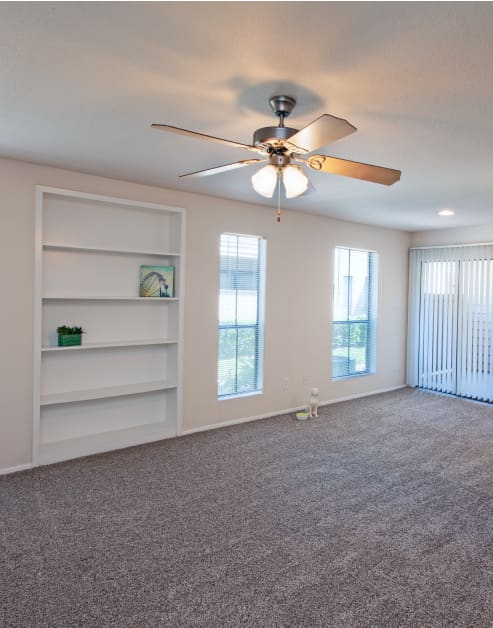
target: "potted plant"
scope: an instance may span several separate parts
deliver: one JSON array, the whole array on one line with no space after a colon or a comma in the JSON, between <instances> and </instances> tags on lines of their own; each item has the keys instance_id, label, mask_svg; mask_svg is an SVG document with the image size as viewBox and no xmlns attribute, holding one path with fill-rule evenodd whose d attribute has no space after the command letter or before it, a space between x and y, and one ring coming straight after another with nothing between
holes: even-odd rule
<instances>
[{"instance_id":1,"label":"potted plant","mask_svg":"<svg viewBox=\"0 0 493 628\"><path fill-rule=\"evenodd\" d=\"M74 346L81 345L81 338L83 333L85 333L81 326L70 326L62 325L57 328L58 340L58 346L64 347L65 346Z\"/></svg>"}]
</instances>

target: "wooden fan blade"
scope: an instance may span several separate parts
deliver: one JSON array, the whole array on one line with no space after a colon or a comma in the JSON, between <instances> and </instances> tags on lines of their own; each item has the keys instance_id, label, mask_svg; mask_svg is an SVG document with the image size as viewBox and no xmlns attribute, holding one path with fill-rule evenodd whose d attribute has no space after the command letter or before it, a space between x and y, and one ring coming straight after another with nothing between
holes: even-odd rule
<instances>
[{"instance_id":1,"label":"wooden fan blade","mask_svg":"<svg viewBox=\"0 0 493 628\"><path fill-rule=\"evenodd\" d=\"M391 185L400 179L401 171L393 169L337 158L324 155L314 155L307 158L305 163L313 170L355 178L386 185Z\"/></svg>"},{"instance_id":2,"label":"wooden fan blade","mask_svg":"<svg viewBox=\"0 0 493 628\"><path fill-rule=\"evenodd\" d=\"M269 159L249 159L241 161L216 167L208 169L180 175L180 178L187 177L195 176L199 177L212 175L224 172L242 167L265 162Z\"/></svg>"},{"instance_id":3,"label":"wooden fan blade","mask_svg":"<svg viewBox=\"0 0 493 628\"><path fill-rule=\"evenodd\" d=\"M292 145L294 152L303 152L308 153L348 135L354 133L357 129L346 120L328 114L324 114L306 126L288 139L286 143Z\"/></svg>"},{"instance_id":4,"label":"wooden fan blade","mask_svg":"<svg viewBox=\"0 0 493 628\"><path fill-rule=\"evenodd\" d=\"M152 128L177 134L192 137L199 139L205 139L226 145L232 147L240 148L259 153L263 153L264 151L256 146L248 145L224 139L188 130L168 125L160 124L151 124Z\"/></svg>"}]
</instances>

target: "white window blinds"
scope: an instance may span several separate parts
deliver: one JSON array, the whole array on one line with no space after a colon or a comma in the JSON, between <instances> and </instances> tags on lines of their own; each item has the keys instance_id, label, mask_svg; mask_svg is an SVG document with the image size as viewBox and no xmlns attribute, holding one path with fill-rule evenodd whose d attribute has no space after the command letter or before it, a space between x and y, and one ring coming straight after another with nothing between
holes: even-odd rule
<instances>
[{"instance_id":1,"label":"white window blinds","mask_svg":"<svg viewBox=\"0 0 493 628\"><path fill-rule=\"evenodd\" d=\"M410 276L408 354L408 381L410 385L485 401L493 401L493 364L492 341L493 313L493 245L476 245L410 250Z\"/></svg>"},{"instance_id":2,"label":"white window blinds","mask_svg":"<svg viewBox=\"0 0 493 628\"><path fill-rule=\"evenodd\" d=\"M222 233L220 241L220 268L218 370L218 398L242 395L262 391L263 377L264 311L265 240L257 237Z\"/></svg>"}]
</instances>

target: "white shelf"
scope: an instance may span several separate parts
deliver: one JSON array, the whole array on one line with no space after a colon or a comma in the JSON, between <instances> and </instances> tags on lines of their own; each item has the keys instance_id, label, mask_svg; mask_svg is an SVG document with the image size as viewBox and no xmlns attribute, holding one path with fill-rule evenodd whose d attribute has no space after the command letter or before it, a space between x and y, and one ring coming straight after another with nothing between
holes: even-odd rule
<instances>
[{"instance_id":1,"label":"white shelf","mask_svg":"<svg viewBox=\"0 0 493 628\"><path fill-rule=\"evenodd\" d=\"M163 380L157 381L106 387L77 390L41 395L40 405L44 406L77 402L132 395L157 391L161 391L176 388L176 384Z\"/></svg>"},{"instance_id":2,"label":"white shelf","mask_svg":"<svg viewBox=\"0 0 493 628\"><path fill-rule=\"evenodd\" d=\"M107 254L128 255L145 256L168 257L180 257L179 253L150 250L143 250L121 249L106 247L96 247L86 246L68 245L53 243L43 243L43 249L48 250L52 250L72 252L102 253Z\"/></svg>"},{"instance_id":3,"label":"white shelf","mask_svg":"<svg viewBox=\"0 0 493 628\"><path fill-rule=\"evenodd\" d=\"M42 297L43 301L117 301L150 302L159 303L170 302L175 302L179 300L177 297L147 297L125 296L106 296L102 295L92 296L57 295L47 295Z\"/></svg>"},{"instance_id":4,"label":"white shelf","mask_svg":"<svg viewBox=\"0 0 493 628\"><path fill-rule=\"evenodd\" d=\"M160 345L177 344L178 340L159 339L150 339L117 341L97 343L88 343L80 345L62 347L56 346L50 346L42 347L42 352L63 352L75 350L77 351L84 350L104 349L126 347L134 347Z\"/></svg>"},{"instance_id":5,"label":"white shelf","mask_svg":"<svg viewBox=\"0 0 493 628\"><path fill-rule=\"evenodd\" d=\"M50 463L176 436L181 430L181 393L183 346L183 313L186 211L180 208L36 185L35 234L33 421L33 465ZM173 297L139 297L140 268L143 264L175 267ZM64 347L54 346L57 341L53 331L61 324L80 324L87 332L80 345Z\"/></svg>"},{"instance_id":6,"label":"white shelf","mask_svg":"<svg viewBox=\"0 0 493 628\"><path fill-rule=\"evenodd\" d=\"M40 450L40 464L49 464L82 456L94 454L169 438L176 436L176 430L167 423L157 422L129 428L109 431L71 439L51 442L41 443Z\"/></svg>"}]
</instances>

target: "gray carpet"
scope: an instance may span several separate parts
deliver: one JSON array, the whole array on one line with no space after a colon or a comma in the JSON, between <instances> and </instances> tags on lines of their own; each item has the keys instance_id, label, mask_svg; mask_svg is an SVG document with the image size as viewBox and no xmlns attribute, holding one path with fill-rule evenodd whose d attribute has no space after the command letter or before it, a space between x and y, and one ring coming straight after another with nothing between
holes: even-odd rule
<instances>
[{"instance_id":1,"label":"gray carpet","mask_svg":"<svg viewBox=\"0 0 493 628\"><path fill-rule=\"evenodd\" d=\"M208 626L493 626L493 407L409 389L320 408L320 417L303 423L284 416L46 467L0 479L0 626L10 626Z\"/></svg>"}]
</instances>

